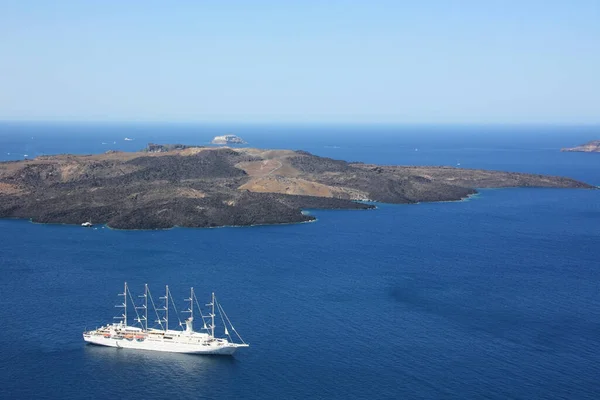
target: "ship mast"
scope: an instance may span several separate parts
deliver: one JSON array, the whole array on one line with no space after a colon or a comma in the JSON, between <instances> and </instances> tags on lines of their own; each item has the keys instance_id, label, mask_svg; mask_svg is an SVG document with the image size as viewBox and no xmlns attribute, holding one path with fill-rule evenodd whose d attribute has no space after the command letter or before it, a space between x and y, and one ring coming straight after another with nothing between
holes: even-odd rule
<instances>
[{"instance_id":1,"label":"ship mast","mask_svg":"<svg viewBox=\"0 0 600 400\"><path fill-rule=\"evenodd\" d=\"M166 292L164 297L160 297L160 299L164 299L165 301L165 308L164 306L165 315L164 319L165 323L165 332L168 331L168 324L169 304L169 288L167 284L166 286Z\"/></svg>"},{"instance_id":2,"label":"ship mast","mask_svg":"<svg viewBox=\"0 0 600 400\"><path fill-rule=\"evenodd\" d=\"M194 306L193 302L194 300L194 290L192 286L190 289L190 297L187 299L185 299L186 302L189 301L189 306L187 310L182 311L182 312L190 314L189 318L185 320L186 326L186 331L193 332L193 318L194 312L193 310Z\"/></svg>"},{"instance_id":3,"label":"ship mast","mask_svg":"<svg viewBox=\"0 0 600 400\"><path fill-rule=\"evenodd\" d=\"M194 290L192 286L190 289L190 318L193 322L193 308Z\"/></svg>"},{"instance_id":4,"label":"ship mast","mask_svg":"<svg viewBox=\"0 0 600 400\"><path fill-rule=\"evenodd\" d=\"M124 297L122 305L118 305L114 307L124 308L123 313L124 314L120 317L114 317L117 318L122 319L122 323L126 326L127 326L127 293L128 289L127 288L127 282L125 282L124 285L124 292L117 295Z\"/></svg>"},{"instance_id":5,"label":"ship mast","mask_svg":"<svg viewBox=\"0 0 600 400\"><path fill-rule=\"evenodd\" d=\"M149 285L145 284L145 293L144 291L145 302L144 307L145 305L145 329L147 332L148 328L148 286Z\"/></svg>"},{"instance_id":6,"label":"ship mast","mask_svg":"<svg viewBox=\"0 0 600 400\"><path fill-rule=\"evenodd\" d=\"M193 320L193 311L194 305L193 307L194 294L194 290L192 286L190 289L190 297L187 299L184 300L190 302L188 310L182 311L182 312L186 313L190 313L190 319Z\"/></svg>"},{"instance_id":7,"label":"ship mast","mask_svg":"<svg viewBox=\"0 0 600 400\"><path fill-rule=\"evenodd\" d=\"M215 299L214 292L212 292L212 297L211 304L212 308L211 315L211 335L214 339L214 333L215 325L214 321L215 313Z\"/></svg>"},{"instance_id":8,"label":"ship mast","mask_svg":"<svg viewBox=\"0 0 600 400\"><path fill-rule=\"evenodd\" d=\"M124 325L127 326L127 293L128 289L127 286L127 282L125 282L124 285L124 294L123 292L124 300Z\"/></svg>"},{"instance_id":9,"label":"ship mast","mask_svg":"<svg viewBox=\"0 0 600 400\"><path fill-rule=\"evenodd\" d=\"M210 329L211 333L210 337L214 338L214 330L215 326L214 322L215 312L215 299L214 292L212 292L212 296L211 303L205 305L207 306L211 306L211 314L210 312L211 322Z\"/></svg>"},{"instance_id":10,"label":"ship mast","mask_svg":"<svg viewBox=\"0 0 600 400\"><path fill-rule=\"evenodd\" d=\"M146 332L148 329L148 286L149 285L145 284L144 294L141 296L137 296L139 297L143 297L144 299L144 305L140 307L135 307L137 311L137 309L144 309L144 323L143 327L145 327ZM139 319L138 317L138 322L140 322Z\"/></svg>"}]
</instances>

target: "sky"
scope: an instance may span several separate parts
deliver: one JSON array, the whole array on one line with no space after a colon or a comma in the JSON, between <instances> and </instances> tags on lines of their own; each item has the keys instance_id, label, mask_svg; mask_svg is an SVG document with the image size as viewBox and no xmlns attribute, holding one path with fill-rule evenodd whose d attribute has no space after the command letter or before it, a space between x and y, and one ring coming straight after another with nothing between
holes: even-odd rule
<instances>
[{"instance_id":1,"label":"sky","mask_svg":"<svg viewBox=\"0 0 600 400\"><path fill-rule=\"evenodd\" d=\"M146 1L128 0L0 0L0 120L67 121L289 122L396 123L533 123L600 124L600 0L411 0L345 0L238 0Z\"/></svg>"}]
</instances>

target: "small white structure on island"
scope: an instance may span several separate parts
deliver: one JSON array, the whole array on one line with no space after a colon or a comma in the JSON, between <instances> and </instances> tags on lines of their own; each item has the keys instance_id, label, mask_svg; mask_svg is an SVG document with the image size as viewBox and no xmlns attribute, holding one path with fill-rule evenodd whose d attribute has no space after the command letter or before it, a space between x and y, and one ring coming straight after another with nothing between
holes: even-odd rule
<instances>
[{"instance_id":1,"label":"small white structure on island","mask_svg":"<svg viewBox=\"0 0 600 400\"><path fill-rule=\"evenodd\" d=\"M244 144L248 143L238 136L230 134L226 134L228 135L217 136L210 142L213 144L217 144L221 145L230 144Z\"/></svg>"}]
</instances>

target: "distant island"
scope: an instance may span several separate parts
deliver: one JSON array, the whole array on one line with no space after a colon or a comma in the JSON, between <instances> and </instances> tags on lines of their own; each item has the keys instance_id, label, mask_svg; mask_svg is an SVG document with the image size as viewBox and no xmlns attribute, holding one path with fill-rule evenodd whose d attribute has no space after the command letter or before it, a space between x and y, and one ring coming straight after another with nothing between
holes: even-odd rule
<instances>
[{"instance_id":1,"label":"distant island","mask_svg":"<svg viewBox=\"0 0 600 400\"><path fill-rule=\"evenodd\" d=\"M246 142L241 138L235 135L229 134L227 135L213 137L215 138L210 142L213 144L218 144L222 145L227 144L244 144L248 143Z\"/></svg>"},{"instance_id":2,"label":"distant island","mask_svg":"<svg viewBox=\"0 0 600 400\"><path fill-rule=\"evenodd\" d=\"M477 192L474 188L523 187L590 188L595 187L569 178L529 174L444 167L388 166L349 162L316 156L304 151L201 147L194 146L150 144L143 152L110 151L105 154L40 156L34 159L0 163L0 218L25 218L42 223L80 224L87 222L123 229L154 229L178 226L193 227L240 226L304 222L315 218L300 211L309 208L336 209L368 209L374 206L360 201L364 200L391 203L410 203L461 200Z\"/></svg>"},{"instance_id":3,"label":"distant island","mask_svg":"<svg viewBox=\"0 0 600 400\"><path fill-rule=\"evenodd\" d=\"M582 145L570 148L562 148L561 151L566 152L600 152L600 140L594 140L589 142Z\"/></svg>"}]
</instances>

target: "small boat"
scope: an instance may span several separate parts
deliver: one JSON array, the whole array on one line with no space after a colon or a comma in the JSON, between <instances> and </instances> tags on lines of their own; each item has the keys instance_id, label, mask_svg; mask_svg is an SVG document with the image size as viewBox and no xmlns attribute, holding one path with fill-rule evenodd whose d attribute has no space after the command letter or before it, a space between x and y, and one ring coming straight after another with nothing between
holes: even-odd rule
<instances>
[{"instance_id":1,"label":"small boat","mask_svg":"<svg viewBox=\"0 0 600 400\"><path fill-rule=\"evenodd\" d=\"M158 298L164 301L164 307L156 308L147 283L144 287L144 294L139 296L143 300L143 304L137 306L133 304L133 309L137 326L128 325L128 299L133 302L133 298L125 282L124 292L118 295L124 297L123 304L115 306L124 309L122 315L114 318L121 321L82 333L85 342L95 345L129 349L148 350L179 353L213 355L231 355L240 348L249 347L237 332L231 323L223 308L212 292L211 302L205 305L211 308L205 315L200 307L193 288L190 289L190 296L185 301L190 303L188 309L182 312L190 314L183 324L179 319L179 325L186 328L179 330L169 329L169 311L171 307L176 308L167 284L165 295ZM158 319L155 321L159 327L148 327L148 316L149 304L153 307ZM218 314L223 324L224 330L224 337L216 337L215 332L215 318ZM197 307L202 323L201 332L195 331L193 326L194 311ZM236 342L232 337L236 335Z\"/></svg>"},{"instance_id":2,"label":"small boat","mask_svg":"<svg viewBox=\"0 0 600 400\"><path fill-rule=\"evenodd\" d=\"M80 225L83 227L91 227L94 225L89 221L85 222Z\"/></svg>"}]
</instances>

